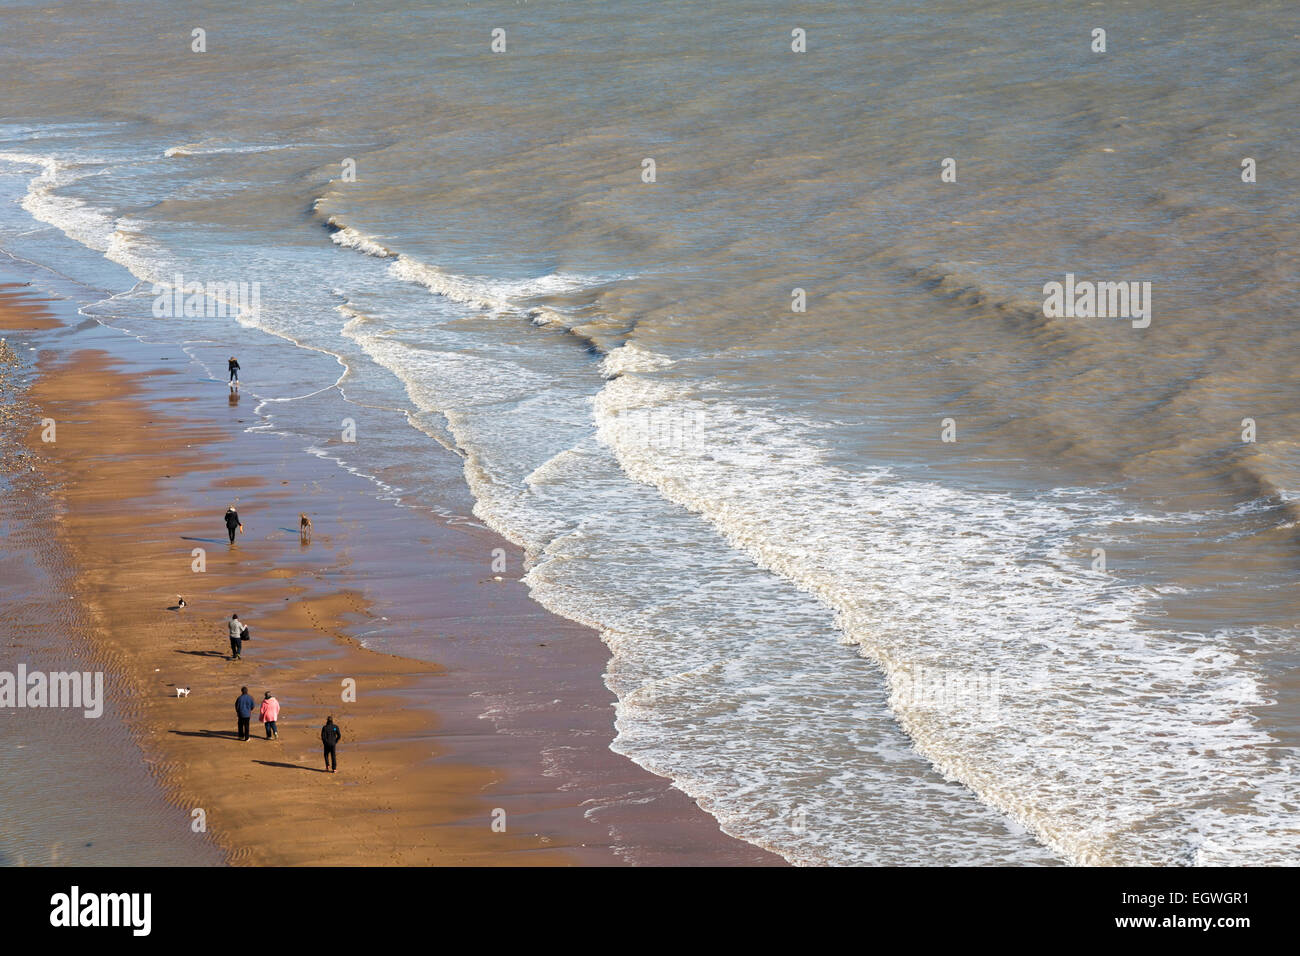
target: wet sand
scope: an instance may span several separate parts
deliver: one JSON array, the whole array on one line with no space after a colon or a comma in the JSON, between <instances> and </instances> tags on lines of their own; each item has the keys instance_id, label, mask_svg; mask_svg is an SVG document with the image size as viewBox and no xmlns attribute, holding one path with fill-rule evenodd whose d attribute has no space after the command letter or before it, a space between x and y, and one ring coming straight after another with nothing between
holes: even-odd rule
<instances>
[{"instance_id":1,"label":"wet sand","mask_svg":"<svg viewBox=\"0 0 1300 956\"><path fill-rule=\"evenodd\" d=\"M82 710L0 708L0 865L211 865L221 863L224 854L203 834L192 834L188 813L167 803L113 702L123 697L110 672L103 714L88 720ZM11 673L22 665L30 672L103 672L102 654L89 639L85 609L69 598L66 583L76 574L61 549L51 541L52 502L47 476L34 470L30 450L18 439L36 415L25 394L32 367L25 344L1 348L6 354L0 374L0 482L6 507L0 518L0 669Z\"/></svg>"},{"instance_id":2,"label":"wet sand","mask_svg":"<svg viewBox=\"0 0 1300 956\"><path fill-rule=\"evenodd\" d=\"M400 864L773 864L780 859L727 836L683 793L610 751L613 698L599 679L607 654L596 633L549 615L531 601L517 580L494 581L487 565L494 548L507 548L510 568L521 567L517 551L495 535L375 499L369 483L301 451L290 438L245 430L257 421L252 401L198 375L178 346L145 344L88 322L73 326L65 303L49 303L53 313L18 307L13 290L0 291L2 326L39 342L39 374L27 396L42 416L57 421L57 442L44 443L36 420L26 442L55 506L48 546L61 548L76 568L69 582L87 638L117 691L116 705L166 796L190 819L201 809L208 833L179 832L176 842L213 840L231 863L271 865ZM250 742L236 740L233 702L243 684L259 702L268 690L282 702L278 740L267 741L255 718ZM343 727L339 774L324 773L318 734L327 712ZM234 612L253 629L241 660L231 662L225 624ZM221 514L236 501L247 531L232 548L225 539ZM310 513L315 529L309 543L296 532L298 512ZM511 719L483 720L486 700ZM365 647L361 641L421 657L397 656Z\"/></svg>"}]
</instances>

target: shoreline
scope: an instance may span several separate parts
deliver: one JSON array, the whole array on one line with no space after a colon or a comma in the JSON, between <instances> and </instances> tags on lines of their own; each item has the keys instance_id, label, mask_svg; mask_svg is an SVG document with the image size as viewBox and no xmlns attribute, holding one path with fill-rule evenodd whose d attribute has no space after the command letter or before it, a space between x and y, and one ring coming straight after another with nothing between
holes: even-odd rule
<instances>
[{"instance_id":1,"label":"shoreline","mask_svg":"<svg viewBox=\"0 0 1300 956\"><path fill-rule=\"evenodd\" d=\"M611 751L613 698L600 679L608 652L596 633L541 610L518 581L493 582L481 557L502 546L520 567L516 548L489 532L450 526L419 511L376 499L366 481L303 451L285 436L251 431L253 401L196 379L179 345L143 344L111 328L67 323L33 333L42 349L27 400L60 425L55 444L41 443L39 426L28 435L28 446L60 505L53 536L76 563L76 599L90 611L89 640L123 679L125 721L171 803L204 811L209 834L232 864L564 865L583 864L783 864L778 857L721 833L715 820L670 784ZM235 741L231 703L244 684L258 701L267 689L282 701L279 741L264 741L255 719L251 742ZM553 705L502 732L481 718L494 684L517 699L553 698ZM381 621L385 630L427 635L427 661L367 649L361 639ZM330 711L343 727L338 775L321 775L318 727ZM240 662L229 662L223 624L234 611L254 629ZM221 531L220 513L236 498L248 533L231 549ZM312 515L315 537L304 546L292 527L300 510ZM343 678L356 681L356 702L342 702ZM31 321L5 307L5 329ZM195 547L203 547L206 571L191 571ZM567 758L559 773L546 762L561 750ZM188 698L176 698L175 685L191 687ZM187 608L170 610L183 593Z\"/></svg>"},{"instance_id":2,"label":"shoreline","mask_svg":"<svg viewBox=\"0 0 1300 956\"><path fill-rule=\"evenodd\" d=\"M0 404L5 425L0 434L0 486L5 488L6 511L0 520L0 669L20 679L21 670L92 675L98 679L95 698L103 712L94 720L75 708L35 710L6 706L0 709L0 865L187 865L220 865L224 856L210 839L175 840L175 834L188 831L191 822L182 809L167 801L126 723L121 703L130 699L103 651L91 641L86 609L70 597L68 582L75 572L62 546L51 534L57 507L47 475L38 472L21 438L35 410L27 399L32 373L25 342L5 350L5 367L0 377ZM4 304L18 303L29 324L55 329L28 288L0 285ZM93 780L93 802L86 801L86 780ZM0 306L0 319L9 312Z\"/></svg>"}]
</instances>

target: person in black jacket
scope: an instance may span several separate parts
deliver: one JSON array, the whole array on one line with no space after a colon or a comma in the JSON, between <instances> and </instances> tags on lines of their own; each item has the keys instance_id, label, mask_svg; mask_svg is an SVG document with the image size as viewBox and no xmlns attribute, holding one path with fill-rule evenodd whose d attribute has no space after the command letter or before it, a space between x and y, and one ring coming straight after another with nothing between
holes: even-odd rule
<instances>
[{"instance_id":1,"label":"person in black jacket","mask_svg":"<svg viewBox=\"0 0 1300 956\"><path fill-rule=\"evenodd\" d=\"M250 721L255 705L255 701L249 693L247 687L241 687L241 695L235 700L235 706L238 722L238 729L237 733L240 740L246 741L250 739Z\"/></svg>"},{"instance_id":2,"label":"person in black jacket","mask_svg":"<svg viewBox=\"0 0 1300 956\"><path fill-rule=\"evenodd\" d=\"M341 731L331 714L321 729L321 738L324 750L325 767L328 772L336 772L337 768L336 746L341 738Z\"/></svg>"},{"instance_id":3,"label":"person in black jacket","mask_svg":"<svg viewBox=\"0 0 1300 956\"><path fill-rule=\"evenodd\" d=\"M233 383L238 383L238 372L240 367L235 357L232 356L228 361L229 381Z\"/></svg>"},{"instance_id":4,"label":"person in black jacket","mask_svg":"<svg viewBox=\"0 0 1300 956\"><path fill-rule=\"evenodd\" d=\"M225 523L231 545L235 542L237 531L242 530L242 524L238 513L233 503L228 509L224 516Z\"/></svg>"}]
</instances>

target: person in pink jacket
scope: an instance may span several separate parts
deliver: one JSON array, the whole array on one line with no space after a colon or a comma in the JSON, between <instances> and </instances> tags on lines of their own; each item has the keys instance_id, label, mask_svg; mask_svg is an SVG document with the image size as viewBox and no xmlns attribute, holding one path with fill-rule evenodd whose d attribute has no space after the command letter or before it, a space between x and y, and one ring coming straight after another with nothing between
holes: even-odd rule
<instances>
[{"instance_id":1,"label":"person in pink jacket","mask_svg":"<svg viewBox=\"0 0 1300 956\"><path fill-rule=\"evenodd\" d=\"M261 706L259 720L265 724L266 739L278 739L277 719L280 708L280 702L267 691Z\"/></svg>"}]
</instances>

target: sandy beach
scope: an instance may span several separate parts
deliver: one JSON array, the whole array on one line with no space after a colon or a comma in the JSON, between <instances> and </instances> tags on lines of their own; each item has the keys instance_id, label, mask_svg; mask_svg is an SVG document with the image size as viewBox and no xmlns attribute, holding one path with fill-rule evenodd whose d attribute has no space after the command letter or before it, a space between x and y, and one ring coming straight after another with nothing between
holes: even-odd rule
<instances>
[{"instance_id":1,"label":"sandy beach","mask_svg":"<svg viewBox=\"0 0 1300 956\"><path fill-rule=\"evenodd\" d=\"M509 544L483 529L455 526L375 498L360 480L276 436L246 430L257 421L252 401L195 374L179 347L142 343L89 322L70 329L65 305L10 287L0 293L4 335L38 341L38 372L25 398L39 413L25 436L33 470L55 503L47 541L69 558L68 597L81 609L87 640L150 771L184 824L201 817L207 831L184 825L175 843L213 845L229 863L249 865L549 865L637 863L768 864L780 859L732 838L681 792L610 751L613 698L599 680L606 652L595 633L544 613L516 580L493 580L488 556ZM233 703L242 685L259 701L268 690L282 702L278 740L266 740L255 718L251 741L236 739ZM521 725L481 720L484 693L554 701ZM328 713L342 726L338 774L324 773L318 731ZM362 642L375 629L426 649L419 660L366 648ZM253 629L241 660L230 661L225 622L235 612ZM225 539L221 513L235 502L246 530L232 548ZM544 758L561 743L567 772L557 775ZM310 514L314 528L309 543L297 533L298 512ZM56 442L41 441L44 418L57 422Z\"/></svg>"}]
</instances>

